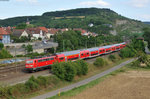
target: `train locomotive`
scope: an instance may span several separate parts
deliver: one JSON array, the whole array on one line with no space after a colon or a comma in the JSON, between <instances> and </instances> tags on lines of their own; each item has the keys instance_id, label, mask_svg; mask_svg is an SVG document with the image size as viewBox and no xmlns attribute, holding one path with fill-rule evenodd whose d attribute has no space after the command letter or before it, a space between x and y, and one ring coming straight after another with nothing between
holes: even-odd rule
<instances>
[{"instance_id":1,"label":"train locomotive","mask_svg":"<svg viewBox=\"0 0 150 99\"><path fill-rule=\"evenodd\" d=\"M26 60L26 62L25 66L26 70L30 71L34 71L45 68L49 67L55 62L61 62L72 61L76 61L78 59L83 59L95 57L105 54L108 54L114 52L119 51L125 47L126 47L126 43L124 41L123 43L115 44L104 46L91 48L79 50L70 51L57 53L53 55L48 57L48 56L42 58L30 59Z\"/></svg>"}]
</instances>

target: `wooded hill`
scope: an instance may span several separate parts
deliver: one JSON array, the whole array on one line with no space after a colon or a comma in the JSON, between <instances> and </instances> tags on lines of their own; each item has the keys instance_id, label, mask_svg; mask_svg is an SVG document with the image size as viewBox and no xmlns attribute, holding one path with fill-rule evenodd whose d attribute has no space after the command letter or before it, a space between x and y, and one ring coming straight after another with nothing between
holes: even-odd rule
<instances>
[{"instance_id":1,"label":"wooded hill","mask_svg":"<svg viewBox=\"0 0 150 99\"><path fill-rule=\"evenodd\" d=\"M53 28L81 28L86 29L92 32L95 32L99 34L110 34L108 33L114 34L114 35L118 33L122 34L134 33L138 33L142 32L141 29L147 25L143 23L142 22L124 17L109 9L93 8L77 8L79 9L74 9L62 11L48 12L47 12L40 16L27 16L10 18L2 20L0 20L0 26L15 26L21 23L25 23L27 21L27 17L29 19L30 23L36 26L43 26ZM88 24L93 24L92 27Z\"/></svg>"}]
</instances>

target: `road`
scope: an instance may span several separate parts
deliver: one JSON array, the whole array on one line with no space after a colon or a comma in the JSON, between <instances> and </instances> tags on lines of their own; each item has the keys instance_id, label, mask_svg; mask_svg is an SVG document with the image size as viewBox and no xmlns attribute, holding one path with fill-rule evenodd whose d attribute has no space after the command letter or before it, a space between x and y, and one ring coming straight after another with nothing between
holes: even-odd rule
<instances>
[{"instance_id":1,"label":"road","mask_svg":"<svg viewBox=\"0 0 150 99\"><path fill-rule=\"evenodd\" d=\"M130 63L136 59L131 59L127 61L122 63L121 64L116 66L101 73L91 77L87 79L81 81L77 83L67 86L63 88L61 88L57 90L50 92L47 93L33 98L31 99L45 99L49 97L55 96L56 95L60 92L65 92L77 87L84 85L92 81L104 76L122 67L129 63Z\"/></svg>"},{"instance_id":2,"label":"road","mask_svg":"<svg viewBox=\"0 0 150 99\"><path fill-rule=\"evenodd\" d=\"M150 54L150 52L148 46L148 42L144 41L145 45L146 43L145 52L146 54Z\"/></svg>"}]
</instances>

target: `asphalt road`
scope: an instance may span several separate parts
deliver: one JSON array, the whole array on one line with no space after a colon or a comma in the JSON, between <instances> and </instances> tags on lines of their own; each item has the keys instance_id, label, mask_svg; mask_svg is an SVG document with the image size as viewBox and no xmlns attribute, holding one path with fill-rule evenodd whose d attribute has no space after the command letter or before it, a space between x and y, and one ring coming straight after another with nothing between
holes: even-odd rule
<instances>
[{"instance_id":1,"label":"asphalt road","mask_svg":"<svg viewBox=\"0 0 150 99\"><path fill-rule=\"evenodd\" d=\"M127 61L122 63L121 64L116 66L101 73L91 77L87 79L81 81L77 83L67 86L63 88L61 88L57 90L50 92L47 93L33 98L31 99L45 99L56 95L60 92L65 92L77 87L84 85L92 81L104 76L122 67L129 63L130 63L136 59L131 59Z\"/></svg>"}]
</instances>

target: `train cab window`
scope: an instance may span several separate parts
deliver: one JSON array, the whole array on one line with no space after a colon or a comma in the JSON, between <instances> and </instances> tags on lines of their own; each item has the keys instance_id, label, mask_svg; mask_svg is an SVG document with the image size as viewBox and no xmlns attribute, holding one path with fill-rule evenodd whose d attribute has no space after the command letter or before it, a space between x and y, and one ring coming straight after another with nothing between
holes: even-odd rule
<instances>
[{"instance_id":1,"label":"train cab window","mask_svg":"<svg viewBox=\"0 0 150 99\"><path fill-rule=\"evenodd\" d=\"M83 54L80 55L83 56Z\"/></svg>"},{"instance_id":2,"label":"train cab window","mask_svg":"<svg viewBox=\"0 0 150 99\"><path fill-rule=\"evenodd\" d=\"M60 57L62 58L59 58L59 60L64 60L64 57Z\"/></svg>"},{"instance_id":3,"label":"train cab window","mask_svg":"<svg viewBox=\"0 0 150 99\"><path fill-rule=\"evenodd\" d=\"M36 63L36 59L34 62Z\"/></svg>"},{"instance_id":4,"label":"train cab window","mask_svg":"<svg viewBox=\"0 0 150 99\"><path fill-rule=\"evenodd\" d=\"M89 53L86 54L89 55Z\"/></svg>"}]
</instances>

